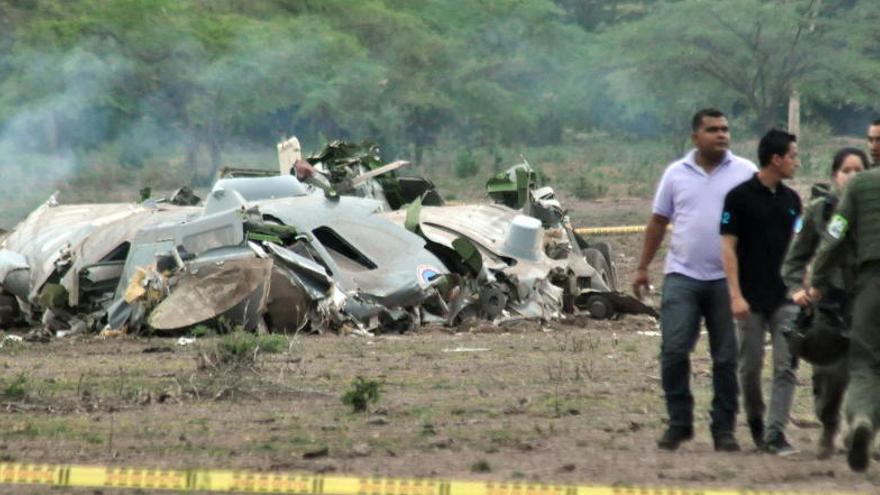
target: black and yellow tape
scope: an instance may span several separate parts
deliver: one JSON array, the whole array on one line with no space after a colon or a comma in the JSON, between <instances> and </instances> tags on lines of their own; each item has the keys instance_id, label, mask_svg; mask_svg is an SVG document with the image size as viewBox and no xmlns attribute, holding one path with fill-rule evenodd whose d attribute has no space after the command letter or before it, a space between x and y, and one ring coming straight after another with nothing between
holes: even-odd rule
<instances>
[{"instance_id":1,"label":"black and yellow tape","mask_svg":"<svg viewBox=\"0 0 880 495\"><path fill-rule=\"evenodd\" d=\"M287 473L270 473L224 470L174 470L72 465L0 463L0 484L34 485L89 488L126 488L155 491L160 490L183 492L203 491L212 492L304 494L313 495L819 495L856 495L857 492L834 492L830 491L810 492L787 491L619 486L542 484L522 482L496 482L393 478L368 478Z\"/></svg>"},{"instance_id":2,"label":"black and yellow tape","mask_svg":"<svg viewBox=\"0 0 880 495\"><path fill-rule=\"evenodd\" d=\"M619 226L597 227L588 227L576 228L575 232L581 235L609 235L632 234L641 233L645 231L645 225L632 225L628 226Z\"/></svg>"}]
</instances>

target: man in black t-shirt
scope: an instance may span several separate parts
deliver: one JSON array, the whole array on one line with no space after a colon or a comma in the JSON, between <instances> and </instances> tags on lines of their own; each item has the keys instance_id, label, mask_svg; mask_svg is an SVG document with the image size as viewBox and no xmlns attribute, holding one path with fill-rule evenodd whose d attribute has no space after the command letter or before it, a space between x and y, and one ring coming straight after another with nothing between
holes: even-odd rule
<instances>
[{"instance_id":1,"label":"man in black t-shirt","mask_svg":"<svg viewBox=\"0 0 880 495\"><path fill-rule=\"evenodd\" d=\"M792 177L799 165L796 137L789 133L775 129L768 132L760 141L758 150L760 169L751 179L736 187L727 194L721 219L722 259L726 273L733 315L737 319L740 341L740 383L742 387L744 408L753 439L758 447L780 455L787 455L796 452L785 438L784 431L790 412L796 379L785 333L792 324L799 308L787 299L787 292L781 274L781 267L792 232L800 226L801 202L797 194L781 182ZM766 432L764 426L765 406L761 389L761 373L763 364L765 334L768 330L771 336L773 352L773 383Z\"/></svg>"}]
</instances>

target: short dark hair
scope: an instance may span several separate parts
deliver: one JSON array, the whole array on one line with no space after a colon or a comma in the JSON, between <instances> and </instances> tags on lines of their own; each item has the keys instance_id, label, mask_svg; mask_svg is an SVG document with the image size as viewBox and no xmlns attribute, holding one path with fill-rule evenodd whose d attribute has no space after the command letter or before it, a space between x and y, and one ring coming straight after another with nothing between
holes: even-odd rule
<instances>
[{"instance_id":1,"label":"short dark hair","mask_svg":"<svg viewBox=\"0 0 880 495\"><path fill-rule=\"evenodd\" d=\"M880 118L876 118L871 122L870 126L880 126Z\"/></svg>"},{"instance_id":2,"label":"short dark hair","mask_svg":"<svg viewBox=\"0 0 880 495\"><path fill-rule=\"evenodd\" d=\"M860 149L852 147L844 147L836 152L833 158L831 170L831 174L832 176L837 173L840 169L844 160L850 156L853 155L857 156L862 162L864 168L867 169L870 165L867 155ZM880 125L879 123L874 125Z\"/></svg>"},{"instance_id":3,"label":"short dark hair","mask_svg":"<svg viewBox=\"0 0 880 495\"><path fill-rule=\"evenodd\" d=\"M766 167L770 162L773 155L783 156L789 151L790 145L798 140L795 135L779 129L770 129L761 139L758 146L758 156L761 169Z\"/></svg>"},{"instance_id":4,"label":"short dark hair","mask_svg":"<svg viewBox=\"0 0 880 495\"><path fill-rule=\"evenodd\" d=\"M698 111L693 115L691 123L692 127L692 131L695 132L699 129L704 117L720 118L725 117L724 113L717 109L713 108L705 108Z\"/></svg>"}]
</instances>

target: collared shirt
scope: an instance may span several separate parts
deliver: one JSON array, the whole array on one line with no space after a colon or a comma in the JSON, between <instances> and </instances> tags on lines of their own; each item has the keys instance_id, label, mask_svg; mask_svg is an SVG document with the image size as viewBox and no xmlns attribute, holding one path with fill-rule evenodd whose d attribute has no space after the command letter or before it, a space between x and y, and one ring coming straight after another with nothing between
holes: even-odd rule
<instances>
[{"instance_id":1,"label":"collared shirt","mask_svg":"<svg viewBox=\"0 0 880 495\"><path fill-rule=\"evenodd\" d=\"M673 225L665 269L666 273L678 273L699 280L707 281L725 278L721 256L721 242L718 228L725 196L731 189L747 180L757 171L757 167L750 161L728 151L723 161L708 174L695 161L696 150L692 150L683 158L669 165L663 175L654 198L653 212L670 219Z\"/></svg>"},{"instance_id":2,"label":"collared shirt","mask_svg":"<svg viewBox=\"0 0 880 495\"><path fill-rule=\"evenodd\" d=\"M752 179L732 189L726 196L720 226L720 233L737 237L736 250L741 291L753 312L769 315L785 301L787 292L782 278L781 267L793 232L802 226L800 220L802 209L800 198L795 191L780 182L774 191L763 185L755 174Z\"/></svg>"}]
</instances>

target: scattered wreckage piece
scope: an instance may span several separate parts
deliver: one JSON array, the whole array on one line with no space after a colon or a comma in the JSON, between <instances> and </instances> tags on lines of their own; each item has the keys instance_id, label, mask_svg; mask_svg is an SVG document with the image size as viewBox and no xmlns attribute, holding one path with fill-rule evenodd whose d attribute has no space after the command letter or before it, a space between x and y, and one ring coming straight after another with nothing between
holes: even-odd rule
<instances>
[{"instance_id":1,"label":"scattered wreckage piece","mask_svg":"<svg viewBox=\"0 0 880 495\"><path fill-rule=\"evenodd\" d=\"M538 219L544 229L543 250L549 258L559 260L566 259L570 262L564 303L566 312L572 312L576 309L588 311L594 318L610 318L624 314L645 314L657 318L657 311L636 298L617 290L617 277L610 244L603 242L590 243L573 228L567 212L555 197L553 189L549 187L536 187L537 175L525 159L523 162L499 173L487 182L487 192L496 202L520 210L525 214ZM582 264L585 260L589 270L584 270Z\"/></svg>"},{"instance_id":2,"label":"scattered wreckage piece","mask_svg":"<svg viewBox=\"0 0 880 495\"><path fill-rule=\"evenodd\" d=\"M614 273L610 271L610 247L581 249L579 245L560 248L560 242L568 242L564 231L544 228L541 221L504 205L495 204L425 207L414 204L406 211L389 212L384 215L402 225L421 234L428 242L428 248L446 259L457 253L462 261L459 266L467 265L464 260L476 256L477 263L471 262L469 269L457 271L468 283L460 283L461 291L450 304L451 310L447 324L455 325L461 314L494 320L518 317L546 320L557 319L563 313L585 310L597 318L608 318L625 313L650 313L650 309L629 297L615 291Z\"/></svg>"},{"instance_id":3,"label":"scattered wreckage piece","mask_svg":"<svg viewBox=\"0 0 880 495\"><path fill-rule=\"evenodd\" d=\"M103 307L111 300L129 250L131 240L139 229L151 223L185 215L194 211L168 205L100 204L74 205L59 205L54 196L36 209L0 244L0 292L4 302L14 301L18 313L1 322L9 326L20 316L25 322L32 325L42 322L43 326L53 329L91 327L102 315Z\"/></svg>"},{"instance_id":4,"label":"scattered wreckage piece","mask_svg":"<svg viewBox=\"0 0 880 495\"><path fill-rule=\"evenodd\" d=\"M305 158L313 167L317 175L307 180L308 184L322 190L330 197L342 195L373 199L381 203L386 210L396 210L420 198L423 204L439 206L445 203L433 183L429 179L422 177L398 175L396 171L408 165L408 161L397 161L386 164L381 161L378 146L367 141L357 143L340 140L336 140L329 143L316 153ZM281 175L291 175L295 161L301 158L299 141L293 137L278 144L278 156ZM241 168L231 172L239 174L246 173Z\"/></svg>"}]
</instances>

